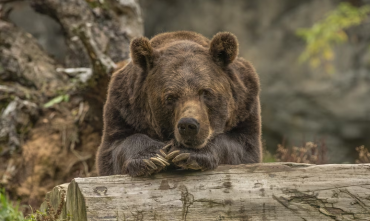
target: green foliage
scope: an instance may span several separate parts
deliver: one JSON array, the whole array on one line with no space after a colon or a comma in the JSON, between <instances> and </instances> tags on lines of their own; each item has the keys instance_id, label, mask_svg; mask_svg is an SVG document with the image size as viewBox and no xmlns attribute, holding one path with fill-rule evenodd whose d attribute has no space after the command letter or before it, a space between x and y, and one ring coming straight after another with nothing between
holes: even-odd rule
<instances>
[{"instance_id":1,"label":"green foliage","mask_svg":"<svg viewBox=\"0 0 370 221\"><path fill-rule=\"evenodd\" d=\"M47 213L43 213L37 210L38 211L34 212L33 213L28 215L25 219L25 221L45 221L43 220L48 221L52 221L55 219L45 219L41 218L44 216L45 218L46 214Z\"/></svg>"},{"instance_id":2,"label":"green foliage","mask_svg":"<svg viewBox=\"0 0 370 221\"><path fill-rule=\"evenodd\" d=\"M5 191L4 189L0 189L0 221L50 221L57 220L47 216L47 214L39 211L34 212L25 217L21 211L19 211L19 203L15 204L14 206L6 196Z\"/></svg>"},{"instance_id":3,"label":"green foliage","mask_svg":"<svg viewBox=\"0 0 370 221\"><path fill-rule=\"evenodd\" d=\"M69 95L65 94L64 95L60 95L54 98L48 102L44 104L44 108L47 108L52 106L63 101L68 102L69 100Z\"/></svg>"},{"instance_id":4,"label":"green foliage","mask_svg":"<svg viewBox=\"0 0 370 221\"><path fill-rule=\"evenodd\" d=\"M276 162L278 161L275 156L270 153L269 151L265 150L263 152L263 157L262 162L267 163Z\"/></svg>"},{"instance_id":5,"label":"green foliage","mask_svg":"<svg viewBox=\"0 0 370 221\"><path fill-rule=\"evenodd\" d=\"M19 203L15 205L12 204L7 198L5 194L5 190L4 189L0 189L0 220L3 221L33 221L31 220L25 219L22 212L20 211L19 210Z\"/></svg>"},{"instance_id":6,"label":"green foliage","mask_svg":"<svg viewBox=\"0 0 370 221\"><path fill-rule=\"evenodd\" d=\"M105 0L86 0L86 1L90 6L92 8L100 8L109 10L109 2Z\"/></svg>"},{"instance_id":7,"label":"green foliage","mask_svg":"<svg viewBox=\"0 0 370 221\"><path fill-rule=\"evenodd\" d=\"M309 62L310 66L314 68L321 66L325 68L326 72L331 73L335 71L331 63L333 61L334 57L333 47L338 44L346 42L348 37L344 30L344 29L361 24L367 17L370 10L370 6L366 5L358 8L351 5L345 2L340 4L336 9L328 14L325 19L315 24L310 28L303 28L297 30L296 34L305 40L306 44L306 48L299 58L300 62Z\"/></svg>"}]
</instances>

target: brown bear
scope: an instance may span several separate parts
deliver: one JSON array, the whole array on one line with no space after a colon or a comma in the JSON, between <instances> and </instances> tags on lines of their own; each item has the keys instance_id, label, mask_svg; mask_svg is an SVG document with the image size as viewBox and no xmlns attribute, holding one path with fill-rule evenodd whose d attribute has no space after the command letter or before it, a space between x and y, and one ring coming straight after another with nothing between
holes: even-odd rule
<instances>
[{"instance_id":1,"label":"brown bear","mask_svg":"<svg viewBox=\"0 0 370 221\"><path fill-rule=\"evenodd\" d=\"M180 31L160 34L149 40L143 37L134 39L131 43L131 61L125 67L113 74L109 86L107 100L104 109L104 128L102 140L97 156L98 175L128 174L132 176L149 175L160 171L169 166L185 169L202 170L208 170L216 168L220 164L241 164L261 162L261 127L259 93L259 79L253 66L242 58L237 57L238 53L238 41L234 35L226 32L218 33L210 40L199 34L187 31Z\"/></svg>"}]
</instances>

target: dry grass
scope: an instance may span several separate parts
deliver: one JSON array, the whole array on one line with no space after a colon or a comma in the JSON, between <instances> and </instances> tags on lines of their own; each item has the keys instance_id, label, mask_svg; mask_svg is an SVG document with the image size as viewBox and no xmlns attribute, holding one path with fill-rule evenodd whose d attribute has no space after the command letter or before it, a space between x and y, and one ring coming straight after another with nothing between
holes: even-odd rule
<instances>
[{"instance_id":1,"label":"dry grass","mask_svg":"<svg viewBox=\"0 0 370 221\"><path fill-rule=\"evenodd\" d=\"M356 150L359 154L359 156L357 160L356 159L356 163L370 163L370 154L369 150L364 147L365 146L359 146L361 147L357 147Z\"/></svg>"},{"instance_id":2,"label":"dry grass","mask_svg":"<svg viewBox=\"0 0 370 221\"><path fill-rule=\"evenodd\" d=\"M36 219L36 221L54 221L58 220L62 212L62 210L65 204L65 192L62 192L61 199L61 201L58 206L57 210L56 212L52 206L51 207L50 201L49 199L45 199L45 200L47 204L46 214L41 213L37 213L35 217Z\"/></svg>"},{"instance_id":3,"label":"dry grass","mask_svg":"<svg viewBox=\"0 0 370 221\"><path fill-rule=\"evenodd\" d=\"M287 147L283 144L279 144L275 155L276 160L280 162L294 162L298 163L319 164L323 164L327 163L327 147L324 140L322 140L318 142L307 142L303 145L299 147L295 146L291 147L292 148Z\"/></svg>"},{"instance_id":4,"label":"dry grass","mask_svg":"<svg viewBox=\"0 0 370 221\"><path fill-rule=\"evenodd\" d=\"M284 144L279 144L275 156L265 150L264 153L264 162L294 162L298 163L319 164L324 164L328 163L327 154L328 153L326 144L324 139L320 141L310 142L303 143L305 144L301 146L288 147ZM355 162L359 164L360 163L370 163L370 151L363 146L355 148L358 153L358 157Z\"/></svg>"}]
</instances>

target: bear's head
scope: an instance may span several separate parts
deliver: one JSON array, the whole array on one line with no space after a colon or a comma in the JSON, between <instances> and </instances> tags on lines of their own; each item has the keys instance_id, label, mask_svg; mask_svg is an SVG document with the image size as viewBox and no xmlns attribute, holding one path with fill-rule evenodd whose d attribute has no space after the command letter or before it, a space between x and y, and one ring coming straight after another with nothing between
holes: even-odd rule
<instances>
[{"instance_id":1,"label":"bear's head","mask_svg":"<svg viewBox=\"0 0 370 221\"><path fill-rule=\"evenodd\" d=\"M145 116L160 137L167 139L174 139L185 147L199 149L205 146L210 139L216 135L225 132L235 125L238 120L236 102L236 97L244 96L243 93L247 93L246 88L239 85L238 80L230 67L236 59L238 52L238 43L236 37L229 33L217 33L211 41L204 38L187 38L182 36L181 40L165 40L160 36L149 41L147 38L137 38L131 42L131 53L132 63L141 70L136 79L136 84L141 86L139 90L143 93L141 99L145 100L147 112ZM235 94L236 90L239 94Z\"/></svg>"}]
</instances>

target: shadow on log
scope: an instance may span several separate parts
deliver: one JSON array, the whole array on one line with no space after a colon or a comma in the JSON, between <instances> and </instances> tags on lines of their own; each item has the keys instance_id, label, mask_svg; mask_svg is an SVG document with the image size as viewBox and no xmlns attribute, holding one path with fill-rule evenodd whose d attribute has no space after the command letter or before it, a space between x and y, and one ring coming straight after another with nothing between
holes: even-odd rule
<instances>
[{"instance_id":1,"label":"shadow on log","mask_svg":"<svg viewBox=\"0 0 370 221\"><path fill-rule=\"evenodd\" d=\"M71 182L66 191L66 184L56 187L47 196L54 210L58 207L62 193L66 193L66 199L60 219L85 221L87 220L249 220L370 220L370 164L359 164L315 165L291 163L268 163L266 164L234 165L224 165L213 171L200 172L180 171L170 171L149 177L132 178L126 175L102 177L76 178ZM46 209L45 202L41 208Z\"/></svg>"}]
</instances>

